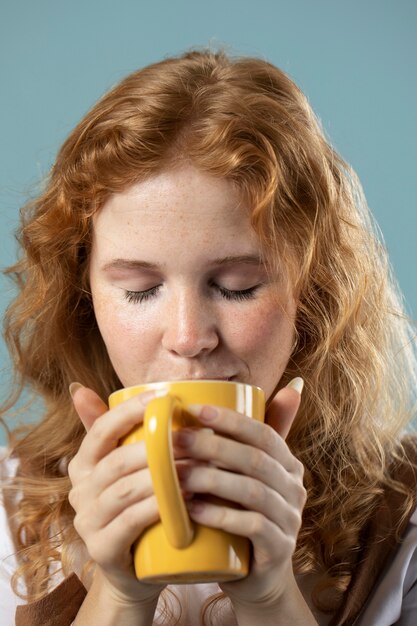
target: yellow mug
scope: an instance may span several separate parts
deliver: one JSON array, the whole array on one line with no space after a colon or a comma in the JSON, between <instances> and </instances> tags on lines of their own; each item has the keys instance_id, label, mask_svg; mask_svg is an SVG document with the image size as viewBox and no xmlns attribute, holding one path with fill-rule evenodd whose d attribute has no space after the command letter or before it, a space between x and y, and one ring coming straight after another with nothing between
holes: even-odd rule
<instances>
[{"instance_id":1,"label":"yellow mug","mask_svg":"<svg viewBox=\"0 0 417 626\"><path fill-rule=\"evenodd\" d=\"M237 382L213 380L195 380L151 383L125 388L112 393L109 398L110 409L137 394L152 390L167 389L167 395L153 398L146 407L143 425L136 427L119 442L123 445L145 440L149 468L160 515L160 521L146 528L134 544L134 561L136 576L143 581L168 584L179 583L219 582L238 579L247 575L249 567L250 544L247 538L196 523L190 519L182 494L175 465L171 432L185 427L200 428L204 427L186 408L193 404L208 404L232 409L249 417L263 421L265 412L265 399L263 390L257 387ZM222 502L218 497L204 495L199 497L208 500ZM227 506L239 506L228 501Z\"/></svg>"}]
</instances>

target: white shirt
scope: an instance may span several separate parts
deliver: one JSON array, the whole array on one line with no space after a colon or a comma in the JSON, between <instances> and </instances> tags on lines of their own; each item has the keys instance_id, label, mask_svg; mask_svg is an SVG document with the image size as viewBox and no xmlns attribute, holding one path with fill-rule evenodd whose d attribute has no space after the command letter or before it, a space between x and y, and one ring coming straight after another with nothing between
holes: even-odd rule
<instances>
[{"instance_id":1,"label":"white shirt","mask_svg":"<svg viewBox=\"0 0 417 626\"><path fill-rule=\"evenodd\" d=\"M402 542L394 555L386 566L367 604L358 621L357 626L417 626L417 508L411 517ZM0 626L15 626L15 607L26 602L13 593L10 584L12 575L17 567L13 544L5 510L0 496ZM171 585L167 586L179 597L183 610L180 626L194 626L200 623L200 610L207 598L221 591L216 582L207 584L183 585ZM5 457L7 451L0 447L0 480L13 475L16 469L16 463ZM226 613L220 619L220 626L228 626L235 623ZM327 624L330 617L318 614L316 618L321 626ZM301 590L307 587L300 578L299 581ZM170 606L174 611L178 603L174 601ZM162 606L158 603L157 616Z\"/></svg>"},{"instance_id":2,"label":"white shirt","mask_svg":"<svg viewBox=\"0 0 417 626\"><path fill-rule=\"evenodd\" d=\"M378 582L356 626L417 626L417 508L411 517L401 544L393 556L386 565Z\"/></svg>"}]
</instances>

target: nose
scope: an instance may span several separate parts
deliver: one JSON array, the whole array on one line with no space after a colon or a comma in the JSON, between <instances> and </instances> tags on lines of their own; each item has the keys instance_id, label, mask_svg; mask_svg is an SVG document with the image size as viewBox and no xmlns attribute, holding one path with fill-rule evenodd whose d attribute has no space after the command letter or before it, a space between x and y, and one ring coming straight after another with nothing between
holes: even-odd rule
<instances>
[{"instance_id":1,"label":"nose","mask_svg":"<svg viewBox=\"0 0 417 626\"><path fill-rule=\"evenodd\" d=\"M190 358L206 354L215 349L219 342L218 323L209 303L200 298L196 293L187 292L172 298L167 310L162 343L164 348L170 352L181 357Z\"/></svg>"}]
</instances>

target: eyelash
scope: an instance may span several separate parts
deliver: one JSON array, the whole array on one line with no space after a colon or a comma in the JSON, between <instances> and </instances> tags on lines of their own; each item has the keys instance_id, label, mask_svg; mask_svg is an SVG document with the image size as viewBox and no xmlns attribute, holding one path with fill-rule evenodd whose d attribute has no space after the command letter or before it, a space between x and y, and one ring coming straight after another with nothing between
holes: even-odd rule
<instances>
[{"instance_id":1,"label":"eyelash","mask_svg":"<svg viewBox=\"0 0 417 626\"><path fill-rule=\"evenodd\" d=\"M215 285L216 288L223 298L229 301L242 301L249 300L255 297L255 293L260 286L260 284L250 288L242 290L229 290L219 286ZM125 290L125 297L128 302L135 303L142 303L150 299L155 296L160 286L158 285L143 291L135 291Z\"/></svg>"},{"instance_id":2,"label":"eyelash","mask_svg":"<svg viewBox=\"0 0 417 626\"><path fill-rule=\"evenodd\" d=\"M142 291L135 291L125 290L125 297L128 302L137 303L142 303L147 300L153 297L156 293L159 287L160 286L156 286L149 289Z\"/></svg>"}]
</instances>

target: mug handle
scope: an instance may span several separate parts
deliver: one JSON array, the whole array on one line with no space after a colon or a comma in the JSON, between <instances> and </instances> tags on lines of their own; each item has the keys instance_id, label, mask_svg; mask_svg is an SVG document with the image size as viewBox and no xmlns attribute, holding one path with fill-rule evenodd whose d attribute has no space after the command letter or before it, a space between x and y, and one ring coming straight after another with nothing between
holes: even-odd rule
<instances>
[{"instance_id":1,"label":"mug handle","mask_svg":"<svg viewBox=\"0 0 417 626\"><path fill-rule=\"evenodd\" d=\"M172 421L174 413L180 409L179 401L173 396L168 395L151 399L146 408L144 419L144 431L148 464L162 524L168 540L173 547L179 549L185 548L191 544L194 534L194 528L188 514L182 495L174 460L171 434L172 430Z\"/></svg>"}]
</instances>

